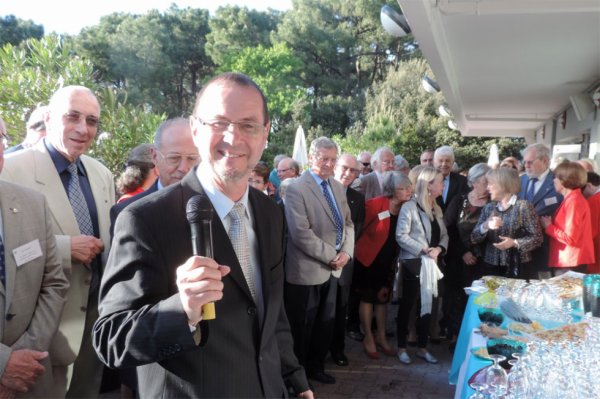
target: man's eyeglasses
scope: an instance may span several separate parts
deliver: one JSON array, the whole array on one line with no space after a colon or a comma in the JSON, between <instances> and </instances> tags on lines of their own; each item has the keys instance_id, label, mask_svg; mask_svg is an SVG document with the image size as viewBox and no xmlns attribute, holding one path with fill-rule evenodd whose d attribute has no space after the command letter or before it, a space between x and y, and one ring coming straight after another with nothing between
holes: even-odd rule
<instances>
[{"instance_id":1,"label":"man's eyeglasses","mask_svg":"<svg viewBox=\"0 0 600 399\"><path fill-rule=\"evenodd\" d=\"M157 150L158 154L165 160L168 165L173 166L179 166L184 158L189 164L196 165L199 161L201 157L197 154L186 154L172 153L164 154Z\"/></svg>"},{"instance_id":2,"label":"man's eyeglasses","mask_svg":"<svg viewBox=\"0 0 600 399\"><path fill-rule=\"evenodd\" d=\"M343 173L347 172L349 170L350 172L355 174L360 172L358 169L352 168L348 166L342 165L337 165L338 169L339 167Z\"/></svg>"},{"instance_id":3,"label":"man's eyeglasses","mask_svg":"<svg viewBox=\"0 0 600 399\"><path fill-rule=\"evenodd\" d=\"M283 169L279 169L278 168L277 173L284 173L292 169L291 166L290 168Z\"/></svg>"},{"instance_id":4,"label":"man's eyeglasses","mask_svg":"<svg viewBox=\"0 0 600 399\"><path fill-rule=\"evenodd\" d=\"M99 123L99 119L97 117L90 115L87 116L79 112L71 111L64 114L63 117L70 123L75 124L80 123L82 117L84 118L87 126L91 128L98 128Z\"/></svg>"},{"instance_id":5,"label":"man's eyeglasses","mask_svg":"<svg viewBox=\"0 0 600 399\"><path fill-rule=\"evenodd\" d=\"M317 161L324 164L329 163L333 163L334 165L337 161L337 157L323 157L319 155L317 155L314 157L316 161Z\"/></svg>"},{"instance_id":6,"label":"man's eyeglasses","mask_svg":"<svg viewBox=\"0 0 600 399\"><path fill-rule=\"evenodd\" d=\"M201 124L210 128L213 134L223 134L231 128L232 130L237 126L238 130L243 136L250 137L256 137L265 132L266 126L260 123L250 122L245 121L241 122L235 122L223 119L205 120L197 117L193 117Z\"/></svg>"},{"instance_id":7,"label":"man's eyeglasses","mask_svg":"<svg viewBox=\"0 0 600 399\"><path fill-rule=\"evenodd\" d=\"M360 162L364 167L368 167L372 164L370 162Z\"/></svg>"}]
</instances>

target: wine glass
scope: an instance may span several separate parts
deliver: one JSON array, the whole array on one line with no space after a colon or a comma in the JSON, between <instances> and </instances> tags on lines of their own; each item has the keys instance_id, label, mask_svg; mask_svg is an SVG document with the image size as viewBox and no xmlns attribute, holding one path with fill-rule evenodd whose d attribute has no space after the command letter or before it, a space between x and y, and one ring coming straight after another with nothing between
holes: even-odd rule
<instances>
[{"instance_id":1,"label":"wine glass","mask_svg":"<svg viewBox=\"0 0 600 399\"><path fill-rule=\"evenodd\" d=\"M487 384L483 383L474 382L469 384L469 385L475 392L471 395L470 395L468 399L486 399L484 392L488 387Z\"/></svg>"},{"instance_id":2,"label":"wine glass","mask_svg":"<svg viewBox=\"0 0 600 399\"><path fill-rule=\"evenodd\" d=\"M508 374L508 393L511 398L518 399L523 399L527 398L528 390L528 381L526 375L520 366L518 360L513 359L508 361L511 366L511 370ZM520 354L516 353L512 355L519 358Z\"/></svg>"},{"instance_id":3,"label":"wine glass","mask_svg":"<svg viewBox=\"0 0 600 399\"><path fill-rule=\"evenodd\" d=\"M485 379L486 383L490 389L489 391L491 399L499 399L506 391L508 383L508 377L506 371L501 367L500 362L506 360L506 357L498 354L490 354L489 357L494 361L493 365L488 367L486 372Z\"/></svg>"}]
</instances>

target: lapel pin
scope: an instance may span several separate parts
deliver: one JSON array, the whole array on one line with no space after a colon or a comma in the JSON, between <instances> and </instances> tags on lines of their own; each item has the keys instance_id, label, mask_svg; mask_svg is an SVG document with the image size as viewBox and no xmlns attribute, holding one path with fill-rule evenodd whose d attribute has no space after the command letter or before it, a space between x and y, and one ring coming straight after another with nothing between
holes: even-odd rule
<instances>
[{"instance_id":1,"label":"lapel pin","mask_svg":"<svg viewBox=\"0 0 600 399\"><path fill-rule=\"evenodd\" d=\"M8 208L15 214L19 212L20 211L16 208Z\"/></svg>"}]
</instances>

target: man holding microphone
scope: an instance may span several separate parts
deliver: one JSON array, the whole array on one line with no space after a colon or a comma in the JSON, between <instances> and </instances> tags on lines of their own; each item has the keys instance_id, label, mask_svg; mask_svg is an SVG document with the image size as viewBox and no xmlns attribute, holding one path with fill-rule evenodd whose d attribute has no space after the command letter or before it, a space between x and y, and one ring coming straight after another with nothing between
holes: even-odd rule
<instances>
[{"instance_id":1,"label":"man holding microphone","mask_svg":"<svg viewBox=\"0 0 600 399\"><path fill-rule=\"evenodd\" d=\"M244 74L226 73L213 78L200 92L190 121L194 140L202 160L182 181L132 204L121 213L116 222L114 245L102 283L100 298L100 316L94 328L94 345L99 356L108 365L114 367L137 367L140 397L285 397L287 385L300 396L312 398L304 371L293 354L293 344L283 304L284 219L280 208L271 200L258 191L248 187L248 177L261 156L267 139L270 126L265 98L258 86ZM190 228L186 219L186 204L191 197L205 194L215 210L211 225L214 238L214 259L192 255ZM203 320L202 306L215 301L216 315L215 320ZM270 224L255 223L268 217Z\"/></svg>"}]
</instances>

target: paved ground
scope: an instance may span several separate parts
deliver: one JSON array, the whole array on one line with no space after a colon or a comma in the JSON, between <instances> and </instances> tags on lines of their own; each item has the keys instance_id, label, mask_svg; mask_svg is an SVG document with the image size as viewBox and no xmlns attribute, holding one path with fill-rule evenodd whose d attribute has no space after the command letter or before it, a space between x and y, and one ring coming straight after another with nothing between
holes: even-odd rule
<instances>
[{"instance_id":1,"label":"paved ground","mask_svg":"<svg viewBox=\"0 0 600 399\"><path fill-rule=\"evenodd\" d=\"M410 365L401 364L396 357L389 357L384 355L378 360L369 359L363 351L362 344L346 337L346 354L349 360L349 367L338 367L329 358L325 364L326 372L332 374L337 380L336 384L329 385L311 381L315 389L317 398L382 398L449 399L454 397L455 387L448 384L448 373L453 355L449 351L447 342L443 341L439 344L430 346L431 353L441 361L435 365L429 364L415 356L416 348L409 347L408 351L413 361ZM396 306L391 306L388 330L396 330L392 319L396 312ZM396 338L389 338L390 344L396 344Z\"/></svg>"}]
</instances>

